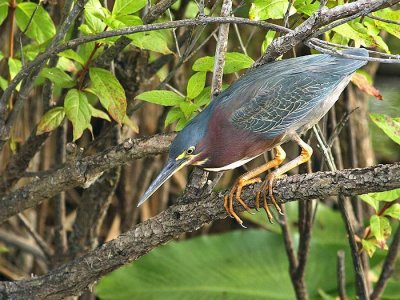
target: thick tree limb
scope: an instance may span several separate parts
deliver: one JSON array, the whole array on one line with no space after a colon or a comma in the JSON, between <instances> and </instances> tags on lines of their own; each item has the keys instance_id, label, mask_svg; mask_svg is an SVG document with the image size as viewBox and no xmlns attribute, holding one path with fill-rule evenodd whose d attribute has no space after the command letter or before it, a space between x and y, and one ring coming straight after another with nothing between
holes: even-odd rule
<instances>
[{"instance_id":1,"label":"thick tree limb","mask_svg":"<svg viewBox=\"0 0 400 300\"><path fill-rule=\"evenodd\" d=\"M32 279L14 282L0 282L0 298L11 299L61 299L67 296L80 294L86 287L91 286L102 276L114 270L122 265L133 261L160 245L172 239L182 233L195 230L212 221L225 218L226 214L223 207L223 193L212 193L202 197L185 199L186 204L172 206L155 217L137 225L117 238L92 251L80 258L58 268L43 276ZM312 199L338 195L349 196L371 192L383 191L400 187L400 163L388 165L380 165L359 169L351 169L334 172L321 172L303 175L296 175L276 181L274 192L279 202L284 203L291 201ZM256 185L245 189L242 195L249 204L254 206L255 192L260 185ZM244 209L236 205L237 212Z\"/></svg>"},{"instance_id":2,"label":"thick tree limb","mask_svg":"<svg viewBox=\"0 0 400 300\"><path fill-rule=\"evenodd\" d=\"M322 27L341 19L348 18L349 21L358 17L367 15L371 12L390 6L400 2L400 0L377 0L373 1L367 0L361 0L337 6L331 9L322 8L315 13L293 31L273 41L262 58L258 60L257 65L262 64L275 59L283 53L285 53L298 44L305 41L311 37Z\"/></svg>"},{"instance_id":3,"label":"thick tree limb","mask_svg":"<svg viewBox=\"0 0 400 300\"><path fill-rule=\"evenodd\" d=\"M131 160L166 152L175 134L167 134L163 135L157 135L149 138L129 139L122 143L97 154L79 159L72 163L68 163L46 176L36 178L32 182L13 192L5 195L0 198L0 224L8 218L28 208L35 206L44 200L52 197L56 195L60 192L78 186L83 186L87 187L97 179L103 172L115 167L119 166Z\"/></svg>"}]
</instances>

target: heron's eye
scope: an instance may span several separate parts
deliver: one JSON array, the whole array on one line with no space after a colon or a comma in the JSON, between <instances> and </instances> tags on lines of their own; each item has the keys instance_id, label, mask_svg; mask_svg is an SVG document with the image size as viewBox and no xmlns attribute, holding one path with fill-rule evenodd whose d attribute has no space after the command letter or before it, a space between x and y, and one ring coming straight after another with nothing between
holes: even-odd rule
<instances>
[{"instance_id":1,"label":"heron's eye","mask_svg":"<svg viewBox=\"0 0 400 300\"><path fill-rule=\"evenodd\" d=\"M190 147L186 150L186 154L188 155L192 155L194 152L195 148L196 147L192 146Z\"/></svg>"}]
</instances>

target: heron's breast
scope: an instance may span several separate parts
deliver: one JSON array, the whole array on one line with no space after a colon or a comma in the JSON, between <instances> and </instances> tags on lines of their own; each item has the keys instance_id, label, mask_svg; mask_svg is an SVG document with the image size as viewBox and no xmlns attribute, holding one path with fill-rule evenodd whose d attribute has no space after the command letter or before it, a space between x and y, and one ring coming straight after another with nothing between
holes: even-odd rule
<instances>
[{"instance_id":1,"label":"heron's breast","mask_svg":"<svg viewBox=\"0 0 400 300\"><path fill-rule=\"evenodd\" d=\"M217 108L210 119L208 129L204 139L206 155L207 159L201 167L208 170L215 171L233 169L244 164L265 152L273 148L281 142L283 136L279 136L273 139L265 139L260 135L238 128L233 125L222 111Z\"/></svg>"}]
</instances>

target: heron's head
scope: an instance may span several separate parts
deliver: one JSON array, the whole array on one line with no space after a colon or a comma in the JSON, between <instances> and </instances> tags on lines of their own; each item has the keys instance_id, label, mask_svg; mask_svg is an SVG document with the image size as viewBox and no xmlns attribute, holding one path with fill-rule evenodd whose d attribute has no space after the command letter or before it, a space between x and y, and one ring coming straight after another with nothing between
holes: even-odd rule
<instances>
[{"instance_id":1,"label":"heron's head","mask_svg":"<svg viewBox=\"0 0 400 300\"><path fill-rule=\"evenodd\" d=\"M172 143L170 148L168 161L158 175L138 202L138 206L144 202L167 180L174 174L185 166L192 164L199 165L207 159L203 155L205 152L205 146L202 141L206 133L208 117L203 117L208 115L204 111L197 116L180 132L178 134Z\"/></svg>"}]
</instances>

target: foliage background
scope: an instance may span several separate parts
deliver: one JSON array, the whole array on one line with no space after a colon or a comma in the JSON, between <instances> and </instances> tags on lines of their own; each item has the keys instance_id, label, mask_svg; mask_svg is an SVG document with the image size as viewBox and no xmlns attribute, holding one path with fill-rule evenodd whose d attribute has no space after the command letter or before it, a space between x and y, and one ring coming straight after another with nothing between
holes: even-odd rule
<instances>
[{"instance_id":1,"label":"foliage background","mask_svg":"<svg viewBox=\"0 0 400 300\"><path fill-rule=\"evenodd\" d=\"M21 104L5 145L0 153L0 196L16 189L47 173L84 156L99 152L129 137L147 136L180 129L208 104L213 94L218 94L213 75L219 26L211 25L144 32L128 35L127 47L109 60L110 50L122 39L114 37L83 44L78 47L62 52L16 88L17 92L32 82L34 87L24 98L18 93L7 99L7 111L11 114ZM122 268L105 277L91 290L85 290L82 299L178 299L194 298L199 299L290 299L296 297L282 231L289 228L295 249L305 247L299 230L304 217L301 203L286 204L286 218L271 226L263 213L241 215L251 229L243 230L230 218L209 224L151 252L131 265ZM146 157L106 172L86 189L79 187L67 190L54 198L11 218L0 226L0 279L4 281L29 278L31 274L41 275L116 237L133 226L165 210L169 205L177 202L188 181L190 170L186 169L172 177L151 199L138 209L135 204L165 161L166 155ZM392 163L400 160L399 142L400 106L399 65L370 63L363 72L358 73L361 79L353 81L333 110L320 124L324 136L329 139L343 116L351 114L339 137L333 142L332 152L339 169L369 166L378 163ZM0 0L0 87L3 92L23 66L32 61L55 41L62 23L69 15L73 1L16 1ZM336 274L338 250L345 253L345 289L349 298L354 298L356 293L352 261L345 228L334 196L312 204L312 214L307 217L313 220L312 235L304 278L297 279L305 286L309 299L330 299L339 296ZM170 1L172 5L154 18L150 14L152 6L146 0L104 1L90 0L85 6L84 13L71 25L62 41L115 29L198 17L200 1ZM372 285L377 282L389 245L398 228L400 215L399 190L351 199L359 224L356 230L368 282ZM372 19L373 16L400 22L400 13L396 5L346 23L323 34L323 40L350 46L362 46L386 53L400 53L400 25ZM245 25L230 25L222 88L226 88L252 65L281 33ZM267 21L294 29L319 8L319 1L290 1L249 0L232 2L233 16ZM382 299L400 299L400 265L397 261ZM228 187L238 175L244 172L243 168L223 175L215 189L222 190ZM313 171L328 170L322 152L317 150L310 167ZM206 1L204 14L220 16L222 1ZM283 58L317 53L301 44ZM299 149L289 143L285 147L290 157L295 157ZM245 167L249 169L269 158L267 154ZM383 96L384 101L380 101L360 90L368 87L376 97ZM341 5L343 1L327 1L326 6L331 8ZM310 140L315 149L319 149L315 137L311 135Z\"/></svg>"}]
</instances>

